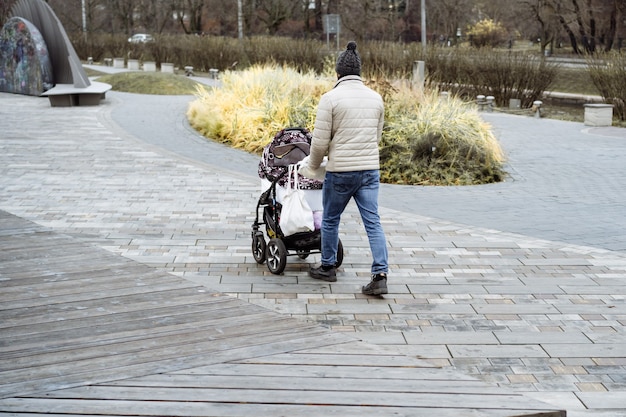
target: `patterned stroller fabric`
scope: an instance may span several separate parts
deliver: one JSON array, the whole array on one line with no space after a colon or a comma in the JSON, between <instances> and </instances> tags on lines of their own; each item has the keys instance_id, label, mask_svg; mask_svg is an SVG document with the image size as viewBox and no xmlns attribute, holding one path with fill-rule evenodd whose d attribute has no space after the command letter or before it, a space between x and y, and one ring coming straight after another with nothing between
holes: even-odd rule
<instances>
[{"instance_id":1,"label":"patterned stroller fabric","mask_svg":"<svg viewBox=\"0 0 626 417\"><path fill-rule=\"evenodd\" d=\"M264 148L261 160L259 163L258 173L260 178L273 182L277 180L277 184L284 187L287 181L286 173L289 165L297 163L309 155L312 136L308 130L304 128L289 128L281 130L277 133L269 144ZM300 189L309 190L318 190L322 188L323 181L308 178L298 175Z\"/></svg>"}]
</instances>

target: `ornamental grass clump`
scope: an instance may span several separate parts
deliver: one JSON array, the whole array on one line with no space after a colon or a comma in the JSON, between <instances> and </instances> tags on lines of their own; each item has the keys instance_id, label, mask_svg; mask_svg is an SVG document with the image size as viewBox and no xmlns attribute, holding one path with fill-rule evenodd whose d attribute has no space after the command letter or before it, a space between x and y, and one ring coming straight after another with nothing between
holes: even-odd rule
<instances>
[{"instance_id":1,"label":"ornamental grass clump","mask_svg":"<svg viewBox=\"0 0 626 417\"><path fill-rule=\"evenodd\" d=\"M455 96L439 95L437 91L418 93L406 88L402 88L387 96L386 105L386 121L381 148L381 178L383 182L400 184L429 185L469 185L491 183L504 180L505 173L503 169L504 157L502 150L489 125L482 120L475 106L464 102Z\"/></svg>"},{"instance_id":2,"label":"ornamental grass clump","mask_svg":"<svg viewBox=\"0 0 626 417\"><path fill-rule=\"evenodd\" d=\"M372 80L366 83L381 94L385 102L386 121L380 146L381 180L386 183L430 185L465 185L489 183L503 180L505 174L502 167L504 159L502 151L488 124L482 121L474 105L465 103L456 97L441 98L436 92L416 93L408 87L394 87L386 81ZM207 137L259 155L276 133L286 127L300 126L313 130L317 108L321 95L332 88L336 80L329 76L317 77L311 73L301 74L289 68L274 65L262 67L257 66L241 72L225 72L222 78L222 86L213 88L199 87L196 100L190 104L187 114L191 125Z\"/></svg>"},{"instance_id":3,"label":"ornamental grass clump","mask_svg":"<svg viewBox=\"0 0 626 417\"><path fill-rule=\"evenodd\" d=\"M301 74L290 68L273 65L264 67L254 66L242 72L226 71L221 78L222 86L212 88L198 87L196 100L190 104L187 115L191 125L205 136L249 152L260 154L276 133L284 128L297 126L312 129L315 117L316 107L322 94L333 86L330 81L318 79L313 73Z\"/></svg>"}]
</instances>

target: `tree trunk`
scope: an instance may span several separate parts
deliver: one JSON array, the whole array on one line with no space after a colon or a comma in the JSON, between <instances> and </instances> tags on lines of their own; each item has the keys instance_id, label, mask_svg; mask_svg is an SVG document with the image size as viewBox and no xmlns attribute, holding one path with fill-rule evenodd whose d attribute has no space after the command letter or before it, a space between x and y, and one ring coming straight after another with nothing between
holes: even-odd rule
<instances>
[{"instance_id":1,"label":"tree trunk","mask_svg":"<svg viewBox=\"0 0 626 417\"><path fill-rule=\"evenodd\" d=\"M327 14L337 14L339 13L340 1L341 0L328 0L327 9Z\"/></svg>"},{"instance_id":2,"label":"tree trunk","mask_svg":"<svg viewBox=\"0 0 626 417\"><path fill-rule=\"evenodd\" d=\"M202 32L202 14L204 6L204 0L187 0L188 7L189 11L189 33L196 34Z\"/></svg>"},{"instance_id":3,"label":"tree trunk","mask_svg":"<svg viewBox=\"0 0 626 417\"><path fill-rule=\"evenodd\" d=\"M605 47L605 52L608 52L612 50L616 35L617 31L618 0L614 0L611 7L609 25Z\"/></svg>"},{"instance_id":4,"label":"tree trunk","mask_svg":"<svg viewBox=\"0 0 626 417\"><path fill-rule=\"evenodd\" d=\"M569 37L573 52L578 55L581 54L576 37L574 33L568 25L563 16L559 14L558 19L564 29Z\"/></svg>"},{"instance_id":5,"label":"tree trunk","mask_svg":"<svg viewBox=\"0 0 626 417\"><path fill-rule=\"evenodd\" d=\"M323 11L322 10L322 0L315 0L315 30L320 31L321 31L323 25L322 20Z\"/></svg>"},{"instance_id":6,"label":"tree trunk","mask_svg":"<svg viewBox=\"0 0 626 417\"><path fill-rule=\"evenodd\" d=\"M586 52L592 52L590 39L586 31L581 10L577 0L571 0L574 7L575 16L578 26L578 30L582 44Z\"/></svg>"},{"instance_id":7,"label":"tree trunk","mask_svg":"<svg viewBox=\"0 0 626 417\"><path fill-rule=\"evenodd\" d=\"M596 44L597 28L595 16L593 12L592 5L592 0L587 0L588 13L589 17L589 48L590 46L589 52L595 52L596 48Z\"/></svg>"}]
</instances>

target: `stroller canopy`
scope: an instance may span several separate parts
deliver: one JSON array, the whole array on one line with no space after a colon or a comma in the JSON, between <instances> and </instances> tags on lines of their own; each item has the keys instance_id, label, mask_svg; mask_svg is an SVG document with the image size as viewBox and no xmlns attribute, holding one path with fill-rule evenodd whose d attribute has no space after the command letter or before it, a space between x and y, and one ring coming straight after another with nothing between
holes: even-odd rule
<instances>
[{"instance_id":1,"label":"stroller canopy","mask_svg":"<svg viewBox=\"0 0 626 417\"><path fill-rule=\"evenodd\" d=\"M304 128L289 128L281 130L277 133L269 144L264 148L261 160L259 163L258 173L260 178L268 180L272 182L277 181L278 185L285 186L288 178L284 175L287 171L289 165L296 164L309 155L312 137L309 131ZM298 181L301 189L321 189L323 182L318 180L307 178L299 175Z\"/></svg>"}]
</instances>

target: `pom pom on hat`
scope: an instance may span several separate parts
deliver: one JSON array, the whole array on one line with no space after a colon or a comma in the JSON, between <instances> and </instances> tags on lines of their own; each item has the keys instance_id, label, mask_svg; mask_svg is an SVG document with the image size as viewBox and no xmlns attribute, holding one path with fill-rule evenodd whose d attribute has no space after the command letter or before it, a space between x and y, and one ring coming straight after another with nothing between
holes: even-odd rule
<instances>
[{"instance_id":1,"label":"pom pom on hat","mask_svg":"<svg viewBox=\"0 0 626 417\"><path fill-rule=\"evenodd\" d=\"M346 50L340 54L337 60L336 65L336 71L340 78L347 75L361 75L361 60L359 55L356 50L357 46L356 42L350 41L347 45Z\"/></svg>"}]
</instances>

